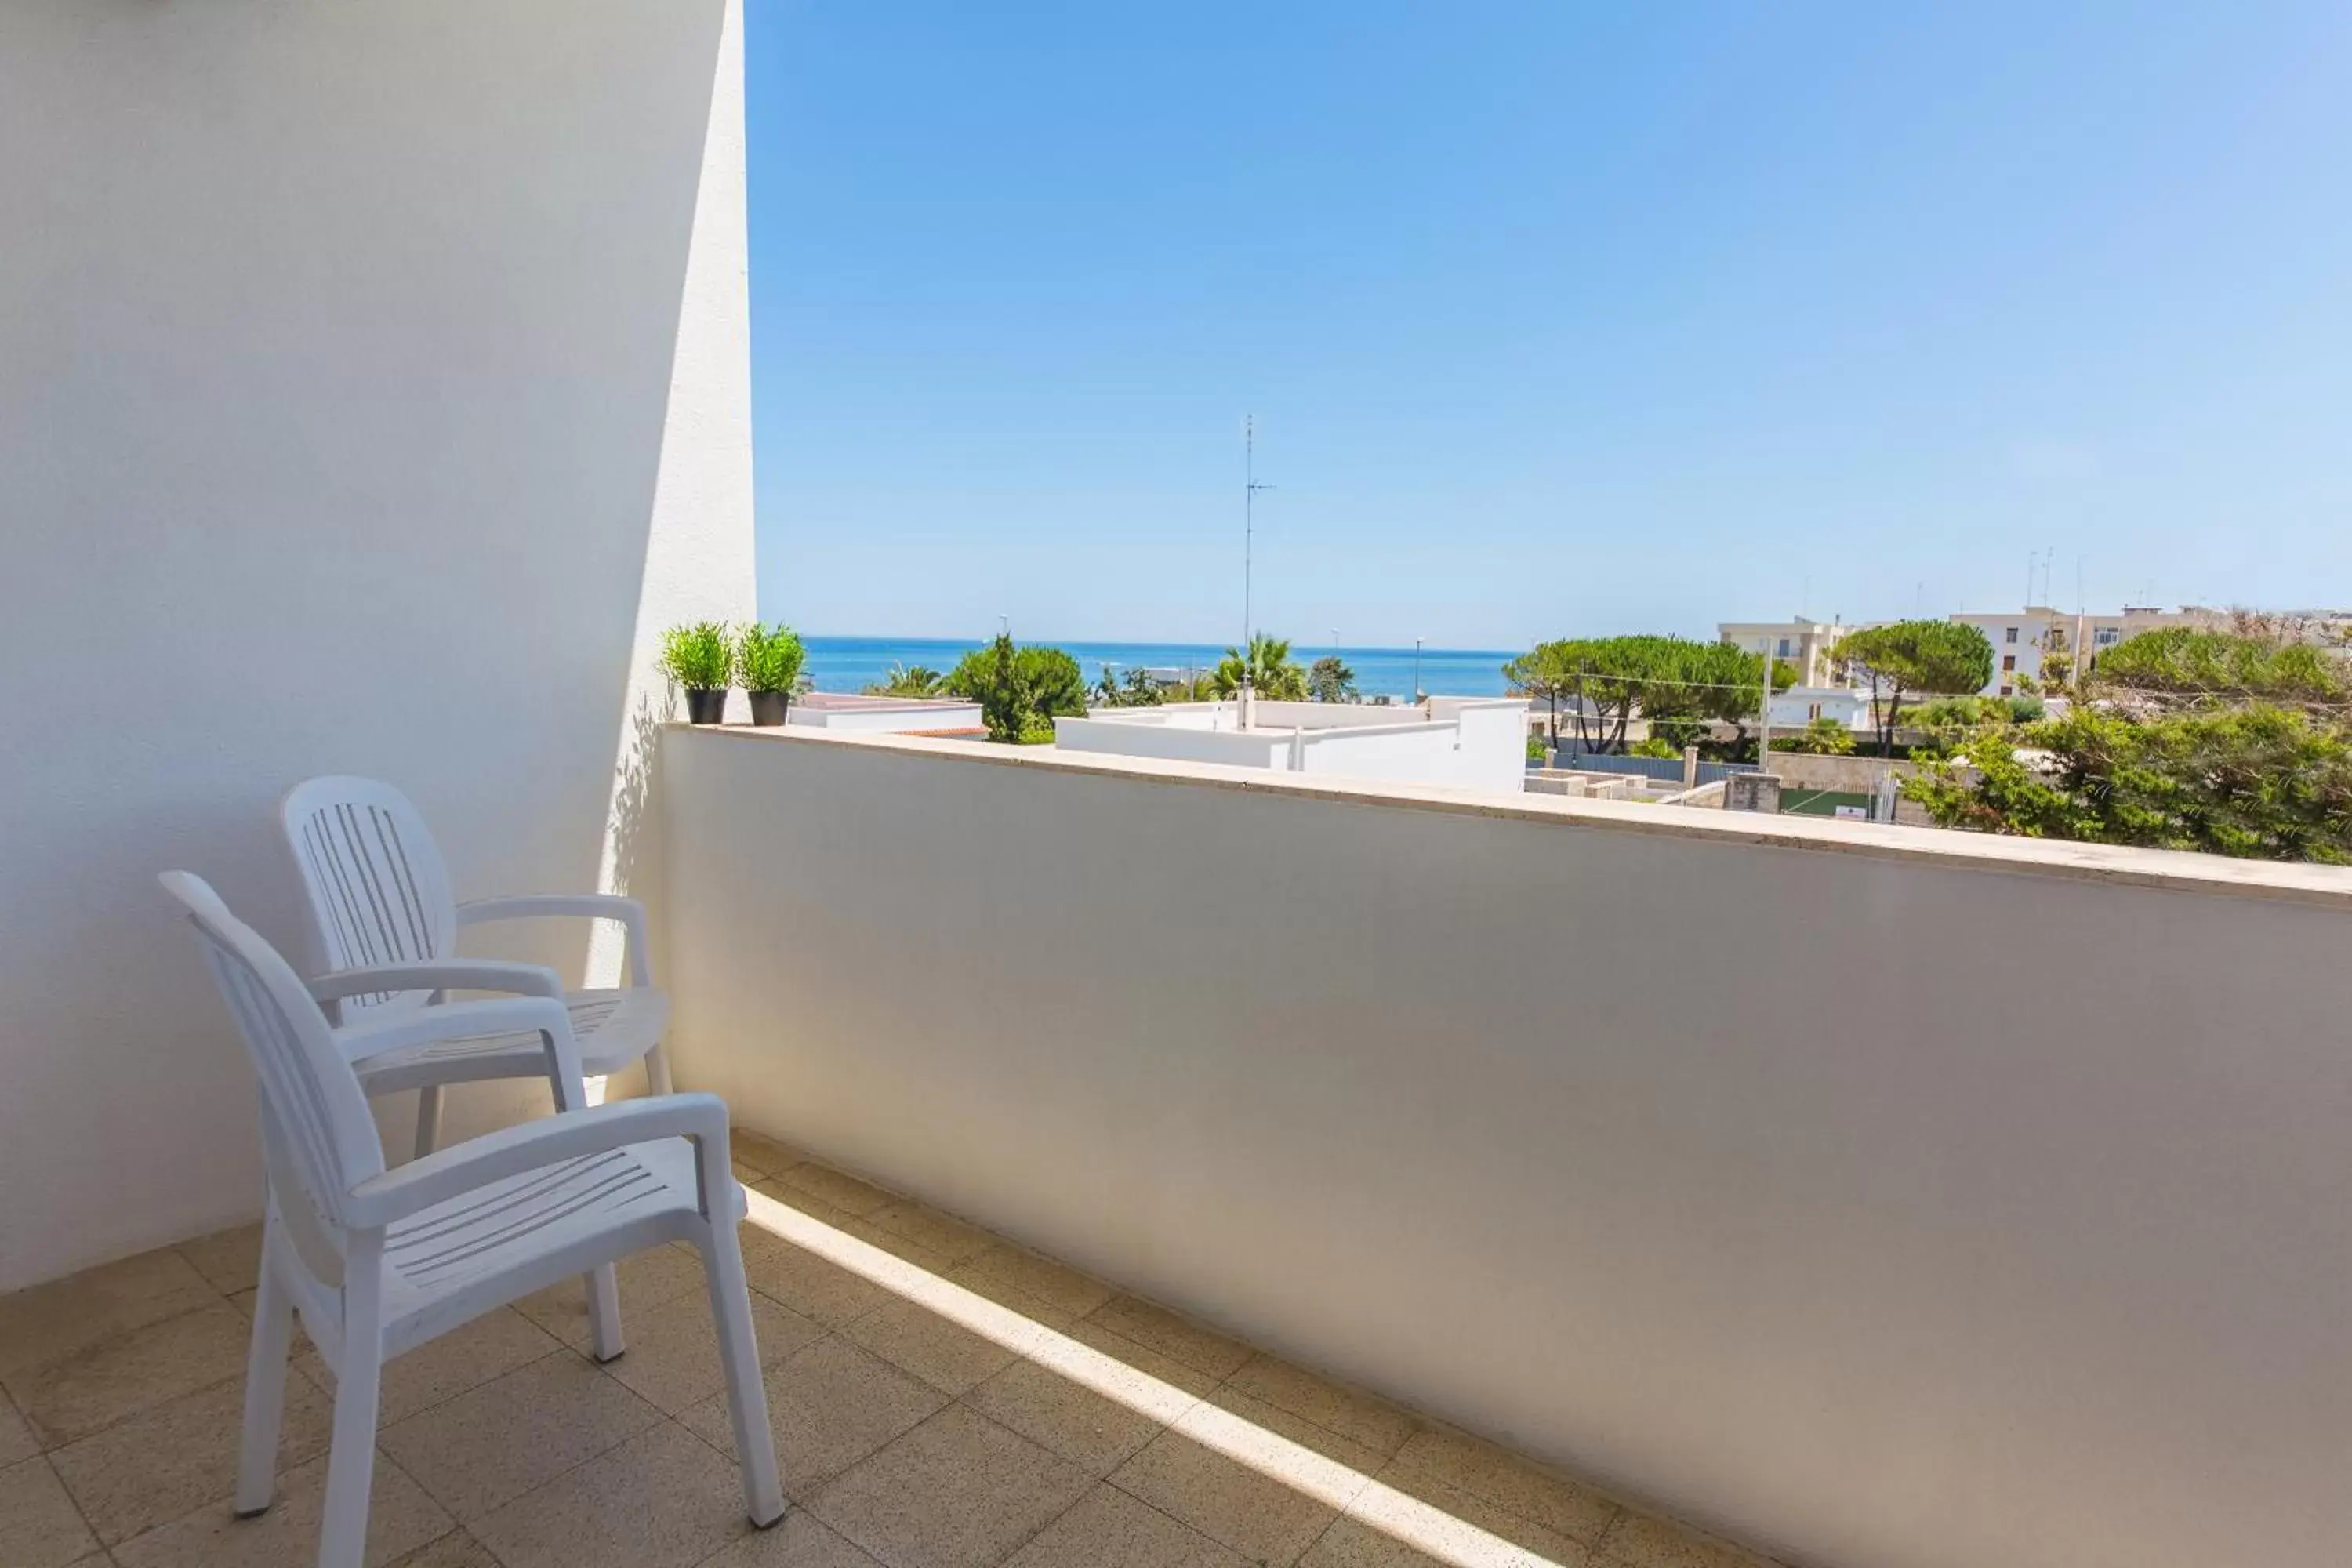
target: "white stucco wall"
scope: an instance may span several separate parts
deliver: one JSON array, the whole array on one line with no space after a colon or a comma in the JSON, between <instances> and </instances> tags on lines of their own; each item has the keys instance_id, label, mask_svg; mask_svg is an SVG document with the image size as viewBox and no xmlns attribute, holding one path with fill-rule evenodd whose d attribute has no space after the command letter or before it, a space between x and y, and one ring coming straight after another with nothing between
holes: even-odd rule
<instances>
[{"instance_id":1,"label":"white stucco wall","mask_svg":"<svg viewBox=\"0 0 2352 1568\"><path fill-rule=\"evenodd\" d=\"M870 707L822 707L795 701L788 710L787 721L793 725L846 733L893 733L981 731L984 725L980 704L952 701L893 703L878 702Z\"/></svg>"},{"instance_id":2,"label":"white stucco wall","mask_svg":"<svg viewBox=\"0 0 2352 1568\"><path fill-rule=\"evenodd\" d=\"M1427 716L1412 708L1261 701L1249 731L1211 727L1233 722L1230 707L1200 705L1098 710L1087 716L1055 719L1055 749L1076 752L1246 766L1517 795L1523 787L1527 706L1517 700L1433 699Z\"/></svg>"},{"instance_id":3,"label":"white stucco wall","mask_svg":"<svg viewBox=\"0 0 2352 1568\"><path fill-rule=\"evenodd\" d=\"M1872 727L1868 692L1832 687L1794 687L1774 693L1769 709L1774 730L1802 730L1814 721L1816 708L1821 718L1832 720L1850 729L1866 730Z\"/></svg>"},{"instance_id":4,"label":"white stucco wall","mask_svg":"<svg viewBox=\"0 0 2352 1568\"><path fill-rule=\"evenodd\" d=\"M729 1094L740 1118L1269 1344L1822 1568L2177 1568L2352 1561L2352 1159L2346 1152L2352 876L1845 824L1795 824L1577 801L1407 807L1312 780L1224 770L1216 787L1154 765L880 741L776 740L695 731L664 750L682 1077ZM2255 875L2338 901L2326 908L2221 890ZM2206 892L2097 879L2199 878ZM1781 919L1791 906L1838 912L1827 924Z\"/></svg>"},{"instance_id":5,"label":"white stucco wall","mask_svg":"<svg viewBox=\"0 0 2352 1568\"><path fill-rule=\"evenodd\" d=\"M258 1212L250 1074L186 938L152 881L164 867L196 869L268 933L294 940L294 891L273 837L274 802L292 781L330 769L383 775L412 793L443 837L463 895L630 881L648 778L635 752L654 717L636 661L670 620L751 611L751 485L739 18L726 0L236 0L224 4L13 0L0 18L0 1290ZM579 968L589 960L582 930L505 950ZM457 1132L514 1110L496 1090L456 1097Z\"/></svg>"},{"instance_id":6,"label":"white stucco wall","mask_svg":"<svg viewBox=\"0 0 2352 1568\"><path fill-rule=\"evenodd\" d=\"M1184 722L1164 724L1110 719L1064 717L1055 720L1055 748L1069 752L1207 763L1262 768L1284 768L1288 766L1290 737L1256 731L1213 731Z\"/></svg>"}]
</instances>

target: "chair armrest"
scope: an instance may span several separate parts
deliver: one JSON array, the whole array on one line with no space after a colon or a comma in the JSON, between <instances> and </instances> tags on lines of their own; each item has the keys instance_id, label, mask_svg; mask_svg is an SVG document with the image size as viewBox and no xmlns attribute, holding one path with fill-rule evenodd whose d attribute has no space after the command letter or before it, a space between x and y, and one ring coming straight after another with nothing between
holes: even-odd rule
<instances>
[{"instance_id":1,"label":"chair armrest","mask_svg":"<svg viewBox=\"0 0 2352 1568\"><path fill-rule=\"evenodd\" d=\"M334 1041L348 1060L355 1064L393 1050L477 1036L527 1031L540 1033L546 1046L558 1109L577 1109L585 1105L582 1068L569 1014L560 999L530 996L446 1003L339 1026L332 1031Z\"/></svg>"},{"instance_id":2,"label":"chair armrest","mask_svg":"<svg viewBox=\"0 0 2352 1568\"><path fill-rule=\"evenodd\" d=\"M504 896L467 901L456 906L458 927L501 920L556 917L575 917L615 920L625 927L632 985L641 987L650 986L650 955L644 906L635 898L608 894Z\"/></svg>"},{"instance_id":3,"label":"chair armrest","mask_svg":"<svg viewBox=\"0 0 2352 1568\"><path fill-rule=\"evenodd\" d=\"M562 992L560 977L547 966L503 961L452 958L407 962L330 972L304 983L314 999L323 1003L356 995L384 992L469 990L501 991L521 995L561 999Z\"/></svg>"},{"instance_id":4,"label":"chair armrest","mask_svg":"<svg viewBox=\"0 0 2352 1568\"><path fill-rule=\"evenodd\" d=\"M707 1093L679 1093L564 1111L454 1144L362 1183L352 1190L347 1212L351 1223L361 1228L380 1227L497 1181L569 1160L665 1137L689 1137L697 1142L702 1211L708 1216L721 1183L730 1180L727 1106L718 1096Z\"/></svg>"}]
</instances>

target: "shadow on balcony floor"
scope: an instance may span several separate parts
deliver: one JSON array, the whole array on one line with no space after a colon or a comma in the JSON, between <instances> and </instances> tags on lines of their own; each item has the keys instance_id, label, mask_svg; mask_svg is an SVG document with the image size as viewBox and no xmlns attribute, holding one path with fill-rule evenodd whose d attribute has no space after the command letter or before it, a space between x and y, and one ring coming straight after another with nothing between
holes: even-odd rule
<instances>
[{"instance_id":1,"label":"shadow on balcony floor","mask_svg":"<svg viewBox=\"0 0 2352 1568\"><path fill-rule=\"evenodd\" d=\"M754 1534L742 1520L725 1402L698 1260L682 1246L643 1253L620 1268L628 1353L604 1368L587 1359L585 1306L576 1283L541 1293L404 1356L387 1368L369 1562L418 1568L1179 1568L1559 1565L1562 1568L1747 1568L1759 1560L1621 1506L1594 1489L1264 1353L978 1229L748 1134L738 1134L738 1171L751 1191L746 1263L791 1515L776 1531ZM203 1237L0 1300L0 1563L14 1568L248 1568L308 1563L315 1547L332 1379L298 1335L276 1506L258 1521L235 1521L227 1510L258 1235L251 1228Z\"/></svg>"}]
</instances>

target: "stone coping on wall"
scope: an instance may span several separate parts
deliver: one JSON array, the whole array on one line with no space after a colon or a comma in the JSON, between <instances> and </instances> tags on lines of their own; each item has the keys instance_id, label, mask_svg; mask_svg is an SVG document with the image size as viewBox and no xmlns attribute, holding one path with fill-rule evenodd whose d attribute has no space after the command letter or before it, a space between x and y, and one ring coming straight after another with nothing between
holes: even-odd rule
<instances>
[{"instance_id":1,"label":"stone coping on wall","mask_svg":"<svg viewBox=\"0 0 2352 1568\"><path fill-rule=\"evenodd\" d=\"M1952 830L1537 795L1508 796L1455 788L1277 772L1245 766L1058 751L1050 745L1017 746L908 734L847 734L808 729L672 724L665 729L730 742L863 748L972 765L1039 769L1285 796L1856 856L1865 858L2311 904L2352 910L2352 868L2236 858L2212 855L1988 835Z\"/></svg>"}]
</instances>

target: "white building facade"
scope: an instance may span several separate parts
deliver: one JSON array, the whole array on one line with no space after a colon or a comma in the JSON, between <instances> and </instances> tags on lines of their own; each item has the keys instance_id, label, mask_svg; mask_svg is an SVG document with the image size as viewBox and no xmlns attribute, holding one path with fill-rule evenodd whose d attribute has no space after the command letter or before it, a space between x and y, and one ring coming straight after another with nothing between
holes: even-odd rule
<instances>
[{"instance_id":1,"label":"white building facade","mask_svg":"<svg viewBox=\"0 0 2352 1568\"><path fill-rule=\"evenodd\" d=\"M1836 686L1796 686L1774 693L1769 711L1774 730L1801 730L1820 720L1830 719L1853 731L1872 729L1870 692Z\"/></svg>"},{"instance_id":2,"label":"white building facade","mask_svg":"<svg viewBox=\"0 0 2352 1568\"><path fill-rule=\"evenodd\" d=\"M1432 697L1421 707L1254 700L1245 714L1240 701L1090 710L1086 717L1055 720L1057 750L1318 773L1515 795L1524 791L1528 704L1521 700Z\"/></svg>"},{"instance_id":3,"label":"white building facade","mask_svg":"<svg viewBox=\"0 0 2352 1568\"><path fill-rule=\"evenodd\" d=\"M1976 626L1993 647L1993 668L1979 695L2008 696L2021 689L2021 678L2042 680L2046 655L2086 649L2092 668L2108 648L2142 633L2179 626L2216 625L2222 618L2211 612L2187 609L2171 613L2156 607L2128 606L2117 613L2066 613L2049 606L2029 606L2019 612L1957 613L1948 617L1953 623Z\"/></svg>"},{"instance_id":4,"label":"white building facade","mask_svg":"<svg viewBox=\"0 0 2352 1568\"><path fill-rule=\"evenodd\" d=\"M794 697L787 714L787 725L849 733L977 734L985 732L980 704L961 699L920 699L845 693L810 692Z\"/></svg>"},{"instance_id":5,"label":"white building facade","mask_svg":"<svg viewBox=\"0 0 2352 1568\"><path fill-rule=\"evenodd\" d=\"M1835 622L1822 624L1800 616L1786 622L1718 623L1718 641L1795 665L1801 686L1827 685L1832 673L1832 652L1838 642L1856 627Z\"/></svg>"}]
</instances>

